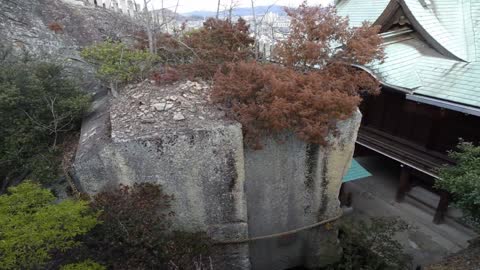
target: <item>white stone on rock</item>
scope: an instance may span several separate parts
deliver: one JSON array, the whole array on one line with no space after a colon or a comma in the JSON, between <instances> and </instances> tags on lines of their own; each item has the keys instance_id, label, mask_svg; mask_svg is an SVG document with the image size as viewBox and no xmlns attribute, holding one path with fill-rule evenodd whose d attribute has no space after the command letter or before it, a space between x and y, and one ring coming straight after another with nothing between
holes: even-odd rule
<instances>
[{"instance_id":1,"label":"white stone on rock","mask_svg":"<svg viewBox=\"0 0 480 270\"><path fill-rule=\"evenodd\" d=\"M152 107L157 111L162 111L166 110L166 103L155 103L157 104L153 104Z\"/></svg>"},{"instance_id":2,"label":"white stone on rock","mask_svg":"<svg viewBox=\"0 0 480 270\"><path fill-rule=\"evenodd\" d=\"M165 108L165 110L167 110L171 109L174 105L173 103L169 102L167 102Z\"/></svg>"},{"instance_id":3,"label":"white stone on rock","mask_svg":"<svg viewBox=\"0 0 480 270\"><path fill-rule=\"evenodd\" d=\"M185 120L185 118L183 114L179 112L178 112L174 114L173 118L176 122L177 121Z\"/></svg>"}]
</instances>

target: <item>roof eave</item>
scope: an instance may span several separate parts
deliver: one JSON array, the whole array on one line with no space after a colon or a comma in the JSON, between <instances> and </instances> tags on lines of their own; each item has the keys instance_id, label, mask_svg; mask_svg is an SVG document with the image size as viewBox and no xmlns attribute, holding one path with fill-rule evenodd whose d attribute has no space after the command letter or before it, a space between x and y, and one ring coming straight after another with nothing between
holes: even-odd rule
<instances>
[{"instance_id":1,"label":"roof eave","mask_svg":"<svg viewBox=\"0 0 480 270\"><path fill-rule=\"evenodd\" d=\"M405 94L406 99L416 102L426 104L459 112L480 117L480 108L477 108L462 104L447 101L435 98L415 94L415 89L411 89L394 85L381 80L374 72L367 67L359 65L353 65L353 66L363 70L369 74L378 81L379 81L381 85L385 86L401 93Z\"/></svg>"},{"instance_id":2,"label":"roof eave","mask_svg":"<svg viewBox=\"0 0 480 270\"><path fill-rule=\"evenodd\" d=\"M414 90L406 88L398 86L393 85L386 82L380 79L372 70L367 67L361 65L353 64L354 67L361 69L366 72L379 82L384 86L388 87L400 92L407 94L412 94Z\"/></svg>"},{"instance_id":3,"label":"roof eave","mask_svg":"<svg viewBox=\"0 0 480 270\"><path fill-rule=\"evenodd\" d=\"M438 99L420 95L412 94L407 94L405 99L417 102L434 106L443 108L475 116L480 117L480 108L471 107L466 105L451 102Z\"/></svg>"}]
</instances>

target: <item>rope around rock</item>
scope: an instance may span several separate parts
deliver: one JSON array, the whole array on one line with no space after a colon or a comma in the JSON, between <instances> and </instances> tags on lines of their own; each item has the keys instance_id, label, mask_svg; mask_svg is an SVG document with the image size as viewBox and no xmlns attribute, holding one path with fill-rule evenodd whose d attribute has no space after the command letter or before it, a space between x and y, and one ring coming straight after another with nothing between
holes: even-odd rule
<instances>
[{"instance_id":1,"label":"rope around rock","mask_svg":"<svg viewBox=\"0 0 480 270\"><path fill-rule=\"evenodd\" d=\"M215 242L215 244L238 244L250 242L265 239L267 239L290 235L319 226L327 224L333 222L337 220L343 216L343 213L339 214L339 215L329 219L325 220L306 226L295 229L289 231L273 234L262 236L255 237L246 239L234 240L223 241Z\"/></svg>"}]
</instances>

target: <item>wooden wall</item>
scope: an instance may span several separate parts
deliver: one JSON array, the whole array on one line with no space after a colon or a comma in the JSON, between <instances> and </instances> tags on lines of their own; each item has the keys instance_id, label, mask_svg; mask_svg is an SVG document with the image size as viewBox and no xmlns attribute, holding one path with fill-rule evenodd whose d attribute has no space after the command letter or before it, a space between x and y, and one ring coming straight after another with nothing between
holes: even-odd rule
<instances>
[{"instance_id":1,"label":"wooden wall","mask_svg":"<svg viewBox=\"0 0 480 270\"><path fill-rule=\"evenodd\" d=\"M418 146L427 150L443 153L455 147L459 140L459 138L476 143L480 143L480 117L474 116L429 105L415 102L405 99L405 94L384 87L381 94L377 96L371 96L365 97L360 107L363 114L362 126L373 128L399 138L404 139Z\"/></svg>"}]
</instances>

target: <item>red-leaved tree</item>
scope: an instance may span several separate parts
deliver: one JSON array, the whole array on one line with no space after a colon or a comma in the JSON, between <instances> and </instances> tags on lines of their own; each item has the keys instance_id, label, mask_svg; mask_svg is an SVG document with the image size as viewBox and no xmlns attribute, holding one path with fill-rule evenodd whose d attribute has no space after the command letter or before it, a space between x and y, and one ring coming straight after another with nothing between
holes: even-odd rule
<instances>
[{"instance_id":1,"label":"red-leaved tree","mask_svg":"<svg viewBox=\"0 0 480 270\"><path fill-rule=\"evenodd\" d=\"M185 36L185 44L192 49L193 57L192 63L188 67L191 74L207 79L211 79L219 67L225 63L245 60L253 57L253 39L250 35L249 28L245 20L241 19L234 23L229 20L224 20L209 18L204 22L204 26L198 30L190 33Z\"/></svg>"},{"instance_id":2,"label":"red-leaved tree","mask_svg":"<svg viewBox=\"0 0 480 270\"><path fill-rule=\"evenodd\" d=\"M232 117L242 123L246 142L256 148L262 147L258 139L263 135L272 134L288 131L293 131L302 139L310 143L326 144L326 136L335 129L337 121L347 119L358 106L361 100L360 93L378 93L379 83L367 73L353 66L363 65L376 60L381 61L384 56L381 44L382 40L378 33L378 27L373 27L365 23L360 27L354 28L348 27L348 19L338 16L334 7L309 7L305 2L296 9L286 9L291 19L290 33L287 39L279 43L275 51L276 59L283 66L250 62L231 63L217 72L215 76L212 100L225 106Z\"/></svg>"},{"instance_id":3,"label":"red-leaved tree","mask_svg":"<svg viewBox=\"0 0 480 270\"><path fill-rule=\"evenodd\" d=\"M331 64L338 63L342 63L347 65L356 64L364 65L375 60L382 60L384 56L383 48L380 45L383 39L377 34L380 28L365 22L359 27L348 27L348 18L339 16L334 7L308 6L305 0L298 8L294 9L287 8L286 11L291 20L290 31L287 38L279 43L275 51L278 60L285 65L297 69L308 70L312 68L324 68Z\"/></svg>"}]
</instances>

